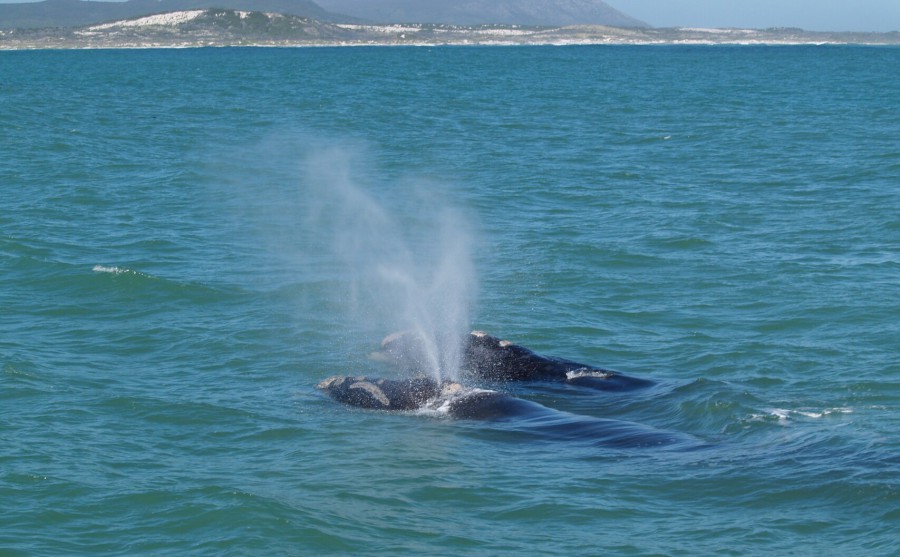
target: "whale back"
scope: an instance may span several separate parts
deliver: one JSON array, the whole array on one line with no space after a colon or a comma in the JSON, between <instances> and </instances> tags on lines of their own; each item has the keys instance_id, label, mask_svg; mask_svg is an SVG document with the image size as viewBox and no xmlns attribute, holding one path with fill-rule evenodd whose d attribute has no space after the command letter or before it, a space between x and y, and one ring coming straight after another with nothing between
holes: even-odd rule
<instances>
[{"instance_id":1,"label":"whale back","mask_svg":"<svg viewBox=\"0 0 900 557\"><path fill-rule=\"evenodd\" d=\"M469 341L466 345L464 363L467 372L480 378L492 381L522 381L548 379L564 380L568 366L562 365L563 361L543 357L524 347L480 331L473 331L469 336Z\"/></svg>"},{"instance_id":2,"label":"whale back","mask_svg":"<svg viewBox=\"0 0 900 557\"><path fill-rule=\"evenodd\" d=\"M462 376L479 381L500 382L523 381L539 381L562 382L572 385L607 391L621 391L645 388L654 385L653 381L627 376L615 371L585 364L563 358L542 356L525 347L480 331L473 331L465 338L461 368ZM421 337L409 331L390 334L383 340L380 351L371 353L369 358L387 363L406 374L421 373L425 366L424 348Z\"/></svg>"}]
</instances>

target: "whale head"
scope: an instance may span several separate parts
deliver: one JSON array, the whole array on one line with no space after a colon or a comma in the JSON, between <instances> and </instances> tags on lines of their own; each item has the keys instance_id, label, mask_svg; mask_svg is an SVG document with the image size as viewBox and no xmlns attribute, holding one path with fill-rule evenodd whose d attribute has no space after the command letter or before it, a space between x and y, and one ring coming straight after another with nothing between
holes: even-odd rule
<instances>
[{"instance_id":1,"label":"whale head","mask_svg":"<svg viewBox=\"0 0 900 557\"><path fill-rule=\"evenodd\" d=\"M440 386L433 380L427 377L418 377L395 380L362 376L333 376L322 381L316 386L337 401L353 406L370 409L389 410L414 410L420 408L430 399L440 393Z\"/></svg>"}]
</instances>

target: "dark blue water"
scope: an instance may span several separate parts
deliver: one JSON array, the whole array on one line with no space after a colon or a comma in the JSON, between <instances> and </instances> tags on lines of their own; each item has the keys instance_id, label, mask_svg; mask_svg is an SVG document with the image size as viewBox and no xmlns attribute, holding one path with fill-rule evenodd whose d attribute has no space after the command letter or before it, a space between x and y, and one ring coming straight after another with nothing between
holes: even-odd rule
<instances>
[{"instance_id":1,"label":"dark blue water","mask_svg":"<svg viewBox=\"0 0 900 557\"><path fill-rule=\"evenodd\" d=\"M450 47L3 52L0 59L0 555L264 554L479 555L889 555L900 551L895 531L900 508L900 49L854 47ZM624 394L541 384L504 387L511 393L573 416L614 420L688 440L673 447L621 447L527 422L454 421L442 416L376 413L344 407L315 391L316 382L333 374L397 375L366 358L388 332L421 323L440 329L483 329L544 353L613 368L657 382L653 388ZM454 376L449 363L429 372Z\"/></svg>"}]
</instances>

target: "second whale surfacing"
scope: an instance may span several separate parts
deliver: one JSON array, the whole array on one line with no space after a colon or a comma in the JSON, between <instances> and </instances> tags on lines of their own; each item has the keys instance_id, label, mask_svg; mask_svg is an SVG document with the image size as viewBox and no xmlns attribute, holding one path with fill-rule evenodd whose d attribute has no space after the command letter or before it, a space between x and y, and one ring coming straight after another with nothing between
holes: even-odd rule
<instances>
[{"instance_id":1,"label":"second whale surfacing","mask_svg":"<svg viewBox=\"0 0 900 557\"><path fill-rule=\"evenodd\" d=\"M503 422L512 430L543 438L590 442L609 447L628 448L653 447L697 447L697 440L681 434L659 430L632 422L577 415L549 408L535 402L519 398L497 391L466 387L458 383L449 381L439 383L431 378L420 376L398 380L360 376L334 376L321 381L316 387L335 400L348 405L372 410L421 412L445 415L455 419Z\"/></svg>"},{"instance_id":2,"label":"second whale surfacing","mask_svg":"<svg viewBox=\"0 0 900 557\"><path fill-rule=\"evenodd\" d=\"M601 390L620 391L644 388L654 385L652 381L628 376L615 371L588 365L561 358L542 356L524 347L480 331L473 331L462 340L462 373L472 379L495 382L522 381L539 381L558 382ZM370 355L373 359L386 362L406 372L416 372L422 369L425 358L423 343L415 333L399 332L388 336L382 341L381 350Z\"/></svg>"}]
</instances>

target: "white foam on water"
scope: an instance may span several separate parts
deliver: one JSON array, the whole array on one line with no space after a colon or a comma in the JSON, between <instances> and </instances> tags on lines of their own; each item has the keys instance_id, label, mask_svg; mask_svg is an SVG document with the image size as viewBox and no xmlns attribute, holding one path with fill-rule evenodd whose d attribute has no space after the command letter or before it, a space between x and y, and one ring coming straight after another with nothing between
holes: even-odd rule
<instances>
[{"instance_id":1,"label":"white foam on water","mask_svg":"<svg viewBox=\"0 0 900 557\"><path fill-rule=\"evenodd\" d=\"M751 416L751 421L765 421L774 416L779 424L785 425L792 420L798 417L802 417L814 419L820 419L827 416L837 414L848 414L853 412L852 408L840 407L842 408L830 408L819 411L805 410L796 410L777 408L768 409L765 414L755 414Z\"/></svg>"},{"instance_id":2,"label":"white foam on water","mask_svg":"<svg viewBox=\"0 0 900 557\"><path fill-rule=\"evenodd\" d=\"M443 386L441 392L436 396L429 400L418 410L415 413L422 415L441 417L449 416L453 403L458 400L475 394L495 392L490 390L473 387L467 387L457 383L448 383Z\"/></svg>"},{"instance_id":3,"label":"white foam on water","mask_svg":"<svg viewBox=\"0 0 900 557\"><path fill-rule=\"evenodd\" d=\"M120 274L130 272L128 269L123 269L114 266L110 267L105 266L101 265L95 265L92 269L93 272L104 273L116 274Z\"/></svg>"},{"instance_id":4,"label":"white foam on water","mask_svg":"<svg viewBox=\"0 0 900 557\"><path fill-rule=\"evenodd\" d=\"M128 275L158 280L158 277L145 273L122 267L98 265L93 266L92 271L98 273L103 273L115 275Z\"/></svg>"}]
</instances>

